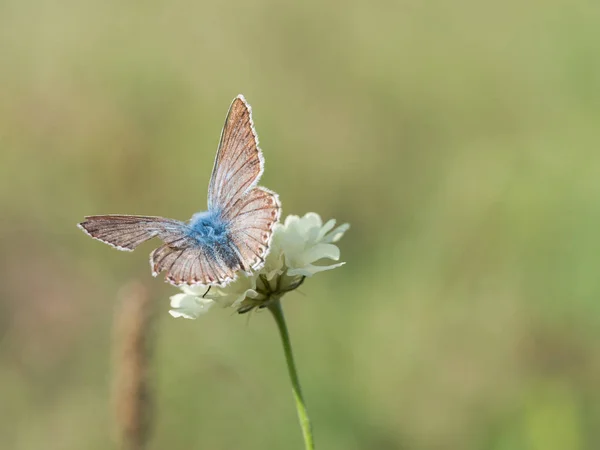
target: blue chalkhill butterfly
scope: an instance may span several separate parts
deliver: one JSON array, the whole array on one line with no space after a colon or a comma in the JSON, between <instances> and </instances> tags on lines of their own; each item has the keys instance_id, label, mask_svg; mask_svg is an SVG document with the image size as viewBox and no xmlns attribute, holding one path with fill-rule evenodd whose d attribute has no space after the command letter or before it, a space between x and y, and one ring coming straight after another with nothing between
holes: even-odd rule
<instances>
[{"instance_id":1,"label":"blue chalkhill butterfly","mask_svg":"<svg viewBox=\"0 0 600 450\"><path fill-rule=\"evenodd\" d=\"M150 264L154 277L165 270L167 281L175 285L225 285L234 280L238 271L250 272L261 268L269 248L274 226L279 220L281 207L277 194L263 187L257 186L264 169L264 159L258 144L258 138L253 124L251 107L241 94L232 102L223 127L208 189L208 211L195 213L188 222L159 217L127 215L108 215L88 216L78 226L91 237L123 251L132 251L140 244L154 237L161 239L164 243L150 254Z\"/></svg>"}]
</instances>

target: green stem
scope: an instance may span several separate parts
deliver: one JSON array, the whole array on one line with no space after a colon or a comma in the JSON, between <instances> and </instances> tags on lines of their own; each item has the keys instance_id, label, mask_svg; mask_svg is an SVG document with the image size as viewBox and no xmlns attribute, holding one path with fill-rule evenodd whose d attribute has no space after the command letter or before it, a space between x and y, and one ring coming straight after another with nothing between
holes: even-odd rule
<instances>
[{"instance_id":1,"label":"green stem","mask_svg":"<svg viewBox=\"0 0 600 450\"><path fill-rule=\"evenodd\" d=\"M314 450L314 443L310 421L305 402L302 395L300 384L293 356L292 348L281 304L280 299L272 301L268 308L272 314L277 324L280 334L284 350L287 365L292 386L293 394L295 399L298 416L304 439L306 450Z\"/></svg>"}]
</instances>

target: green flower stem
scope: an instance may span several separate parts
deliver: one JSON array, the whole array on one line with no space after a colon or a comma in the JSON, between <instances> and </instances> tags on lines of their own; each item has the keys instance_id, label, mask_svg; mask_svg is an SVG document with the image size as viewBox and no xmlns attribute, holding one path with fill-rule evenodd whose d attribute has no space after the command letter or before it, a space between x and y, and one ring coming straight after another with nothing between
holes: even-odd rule
<instances>
[{"instance_id":1,"label":"green flower stem","mask_svg":"<svg viewBox=\"0 0 600 450\"><path fill-rule=\"evenodd\" d=\"M292 348L281 304L280 299L276 299L269 304L268 308L272 314L277 324L280 334L284 350L287 365L292 386L293 394L295 399L298 416L304 439L306 450L314 450L314 443L310 421L305 402L302 395L300 384L293 356Z\"/></svg>"}]
</instances>

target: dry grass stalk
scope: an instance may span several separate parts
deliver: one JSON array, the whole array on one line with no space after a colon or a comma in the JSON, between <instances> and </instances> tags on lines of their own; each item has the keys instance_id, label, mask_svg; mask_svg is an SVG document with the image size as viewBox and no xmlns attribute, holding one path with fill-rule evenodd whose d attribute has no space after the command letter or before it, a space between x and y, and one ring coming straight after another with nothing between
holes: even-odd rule
<instances>
[{"instance_id":1,"label":"dry grass stalk","mask_svg":"<svg viewBox=\"0 0 600 450\"><path fill-rule=\"evenodd\" d=\"M143 450L149 440L152 423L153 400L150 382L150 370L154 338L154 306L145 287L136 281L124 286L120 293L120 304L117 310L115 320L114 353L114 381L113 392L116 418L117 436L123 450Z\"/></svg>"}]
</instances>

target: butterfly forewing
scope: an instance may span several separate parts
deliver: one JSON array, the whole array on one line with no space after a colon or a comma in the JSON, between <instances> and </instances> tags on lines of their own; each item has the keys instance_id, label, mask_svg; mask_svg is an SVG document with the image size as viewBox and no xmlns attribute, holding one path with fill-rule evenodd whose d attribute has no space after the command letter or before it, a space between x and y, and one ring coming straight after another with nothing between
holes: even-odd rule
<instances>
[{"instance_id":1,"label":"butterfly forewing","mask_svg":"<svg viewBox=\"0 0 600 450\"><path fill-rule=\"evenodd\" d=\"M93 238L101 241L123 251L132 251L140 244L154 237L158 237L164 240L168 238L175 240L180 240L184 238L185 234L186 225L179 221L160 217L144 216L120 215L101 215L99 216L87 216L85 221L77 225L86 233Z\"/></svg>"},{"instance_id":2,"label":"butterfly forewing","mask_svg":"<svg viewBox=\"0 0 600 450\"><path fill-rule=\"evenodd\" d=\"M262 153L258 145L258 138L253 124L251 108L241 95L234 99L230 107L222 132L221 137L209 186L208 199L209 210L225 210L258 183L263 171L264 163Z\"/></svg>"}]
</instances>

